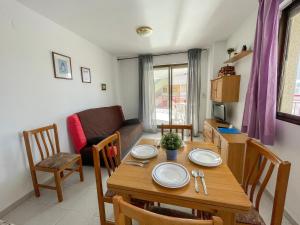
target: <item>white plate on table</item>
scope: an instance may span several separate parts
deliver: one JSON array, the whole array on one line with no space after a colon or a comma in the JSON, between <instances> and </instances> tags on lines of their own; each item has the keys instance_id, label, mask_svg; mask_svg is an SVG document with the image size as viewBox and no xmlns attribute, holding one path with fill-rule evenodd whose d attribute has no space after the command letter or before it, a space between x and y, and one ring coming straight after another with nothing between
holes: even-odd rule
<instances>
[{"instance_id":1,"label":"white plate on table","mask_svg":"<svg viewBox=\"0 0 300 225\"><path fill-rule=\"evenodd\" d=\"M157 148L151 145L137 145L132 148L131 153L130 151L132 157L139 159L149 159L154 157L157 156L158 152Z\"/></svg>"},{"instance_id":2,"label":"white plate on table","mask_svg":"<svg viewBox=\"0 0 300 225\"><path fill-rule=\"evenodd\" d=\"M190 180L190 176L189 173L185 167L177 163L169 162L164 162L155 166L152 171L152 177L155 182L160 185L164 187L171 188L178 188L183 187L188 184Z\"/></svg>"},{"instance_id":3,"label":"white plate on table","mask_svg":"<svg viewBox=\"0 0 300 225\"><path fill-rule=\"evenodd\" d=\"M222 160L220 156L216 153L210 150L197 148L191 151L188 156L190 160L194 163L202 166L211 167L216 167L222 164Z\"/></svg>"}]
</instances>

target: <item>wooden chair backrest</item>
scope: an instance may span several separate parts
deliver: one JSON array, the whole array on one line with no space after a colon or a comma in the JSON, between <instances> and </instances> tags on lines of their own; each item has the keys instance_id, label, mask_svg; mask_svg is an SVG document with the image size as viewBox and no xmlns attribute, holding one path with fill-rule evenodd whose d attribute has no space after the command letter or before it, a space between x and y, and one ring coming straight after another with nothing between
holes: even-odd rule
<instances>
[{"instance_id":1,"label":"wooden chair backrest","mask_svg":"<svg viewBox=\"0 0 300 225\"><path fill-rule=\"evenodd\" d=\"M155 225L159 224L164 225L216 225L222 225L223 223L220 217L213 217L212 220L198 220L178 218L161 215L139 208L130 204L126 202L119 196L115 196L113 199L115 222L116 225L125 225L125 217L130 218L138 221L140 225Z\"/></svg>"},{"instance_id":2,"label":"wooden chair backrest","mask_svg":"<svg viewBox=\"0 0 300 225\"><path fill-rule=\"evenodd\" d=\"M111 197L106 197L103 191L102 180L101 170L100 163L100 153L102 157L109 176L111 176L111 175L120 164L120 155L121 151L120 140L120 134L121 133L117 132L116 133L108 137L96 145L93 145L92 149L93 153L93 158L95 175L97 192L98 204L99 209L100 223L105 225L106 224L107 224L105 211L105 207L104 202L110 202L111 204L112 200ZM113 157L110 153L111 149L114 145L117 150L117 154Z\"/></svg>"},{"instance_id":3,"label":"wooden chair backrest","mask_svg":"<svg viewBox=\"0 0 300 225\"><path fill-rule=\"evenodd\" d=\"M276 155L267 148L258 142L252 139L248 139L246 145L246 150L245 171L248 171L243 182L243 187L246 193L249 194L251 202L253 202L253 205L258 212L262 195L268 183L275 168L277 168L277 174L275 190L273 206L272 214L271 225L281 225L284 210L284 206L286 195L291 164L287 161L283 161ZM251 155L253 157L247 157ZM256 191L257 187L259 189Z\"/></svg>"},{"instance_id":4,"label":"wooden chair backrest","mask_svg":"<svg viewBox=\"0 0 300 225\"><path fill-rule=\"evenodd\" d=\"M34 164L32 153L32 147L30 143L30 136L32 135L34 138L35 142L40 154L40 158L43 160L53 155L60 153L60 149L59 142L57 124L52 124L54 125L51 125L35 129L28 131L23 131L23 133L26 149L29 162L31 165L35 165Z\"/></svg>"},{"instance_id":5,"label":"wooden chair backrest","mask_svg":"<svg viewBox=\"0 0 300 225\"><path fill-rule=\"evenodd\" d=\"M189 131L190 136L190 140L193 141L193 126L192 124L188 125L175 125L171 124L167 125L164 124L160 125L161 133L162 136L167 129L169 133L173 132L174 134L174 130L177 134L181 133L182 140L184 140L184 131L187 130Z\"/></svg>"}]
</instances>

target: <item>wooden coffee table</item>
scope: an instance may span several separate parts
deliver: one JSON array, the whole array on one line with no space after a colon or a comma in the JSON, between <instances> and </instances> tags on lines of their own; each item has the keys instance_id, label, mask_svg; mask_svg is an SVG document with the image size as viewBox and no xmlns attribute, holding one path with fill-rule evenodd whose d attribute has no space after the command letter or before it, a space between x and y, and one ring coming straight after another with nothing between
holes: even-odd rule
<instances>
[{"instance_id":1,"label":"wooden coffee table","mask_svg":"<svg viewBox=\"0 0 300 225\"><path fill-rule=\"evenodd\" d=\"M200 193L196 193L194 187L194 179L191 177L190 183L185 187L177 189L170 189L162 187L155 183L152 179L151 173L155 165L166 161L166 155L163 149L159 148L159 155L155 158L151 159L151 162L144 167L140 167L129 165L122 163L107 181L108 189L122 196L129 201L131 198L135 198L150 201L163 203L207 211L212 211L223 219L225 225L231 225L235 224L235 214L238 212L247 212L251 207L251 203L247 196L227 165L223 164L215 168L208 168L199 166L191 162L188 158L189 151L196 147L210 149L217 152L216 147L210 144L202 142L186 142L186 146L178 151L177 163L184 165L188 171L195 169L201 169L204 171L206 184L207 185L208 195L204 195L200 179L198 181L200 188ZM147 144L154 145L156 140L148 139L142 139L138 144ZM124 160L132 159L130 154Z\"/></svg>"}]
</instances>

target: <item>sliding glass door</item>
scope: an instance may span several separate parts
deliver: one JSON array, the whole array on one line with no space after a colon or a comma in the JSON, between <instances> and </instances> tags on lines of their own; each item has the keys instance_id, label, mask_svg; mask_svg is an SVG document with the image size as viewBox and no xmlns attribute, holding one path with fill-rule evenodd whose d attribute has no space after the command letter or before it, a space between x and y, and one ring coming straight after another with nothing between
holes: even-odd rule
<instances>
[{"instance_id":1,"label":"sliding glass door","mask_svg":"<svg viewBox=\"0 0 300 225\"><path fill-rule=\"evenodd\" d=\"M186 114L187 92L187 64L183 64L179 65L158 66L154 68L155 90L156 117L157 123L158 125L162 124L184 124L186 120Z\"/></svg>"}]
</instances>

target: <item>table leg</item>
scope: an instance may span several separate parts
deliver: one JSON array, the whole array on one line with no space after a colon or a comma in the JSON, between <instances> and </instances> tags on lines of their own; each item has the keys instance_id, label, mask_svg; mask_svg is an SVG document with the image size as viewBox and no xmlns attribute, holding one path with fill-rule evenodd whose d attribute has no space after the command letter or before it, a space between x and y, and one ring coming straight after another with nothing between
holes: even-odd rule
<instances>
[{"instance_id":1,"label":"table leg","mask_svg":"<svg viewBox=\"0 0 300 225\"><path fill-rule=\"evenodd\" d=\"M127 217L125 217L125 225L132 225L132 219ZM122 195L124 201L129 202L130 204L131 200L131 199L129 195Z\"/></svg>"},{"instance_id":2,"label":"table leg","mask_svg":"<svg viewBox=\"0 0 300 225\"><path fill-rule=\"evenodd\" d=\"M236 225L235 213L230 212L218 211L216 215L217 216L221 217L223 221L223 224L226 225Z\"/></svg>"}]
</instances>

